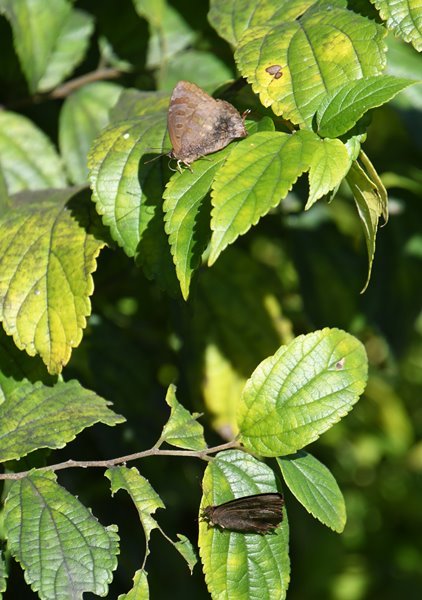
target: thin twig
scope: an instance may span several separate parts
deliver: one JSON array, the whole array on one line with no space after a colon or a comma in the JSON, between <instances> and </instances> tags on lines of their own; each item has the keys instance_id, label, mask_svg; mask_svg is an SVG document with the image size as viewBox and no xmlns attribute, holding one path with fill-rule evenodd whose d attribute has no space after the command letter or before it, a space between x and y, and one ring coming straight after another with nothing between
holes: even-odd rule
<instances>
[{"instance_id":1,"label":"thin twig","mask_svg":"<svg viewBox=\"0 0 422 600\"><path fill-rule=\"evenodd\" d=\"M0 110L7 109L15 109L52 99L59 99L67 97L72 92L89 83L101 80L115 79L121 76L122 72L115 68L101 68L70 80L46 93L38 93L32 96L13 101L6 105L0 105Z\"/></svg>"},{"instance_id":2,"label":"thin twig","mask_svg":"<svg viewBox=\"0 0 422 600\"><path fill-rule=\"evenodd\" d=\"M178 456L193 457L205 460L210 460L210 455L223 450L239 447L237 440L232 441L200 451L180 450L162 450L155 445L151 449L107 460L92 460L80 461L71 459L67 461L35 469L38 472L53 471L53 472L69 468L108 468L135 460L152 456ZM31 471L27 470L22 472L0 474L0 480L17 480L26 477Z\"/></svg>"}]
</instances>

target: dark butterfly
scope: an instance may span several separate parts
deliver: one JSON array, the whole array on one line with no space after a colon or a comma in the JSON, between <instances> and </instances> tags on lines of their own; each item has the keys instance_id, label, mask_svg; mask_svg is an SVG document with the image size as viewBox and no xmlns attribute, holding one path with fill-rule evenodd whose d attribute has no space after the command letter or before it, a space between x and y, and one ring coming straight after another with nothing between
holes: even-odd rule
<instances>
[{"instance_id":1,"label":"dark butterfly","mask_svg":"<svg viewBox=\"0 0 422 600\"><path fill-rule=\"evenodd\" d=\"M225 147L234 139L246 137L247 133L244 123L245 115L241 116L237 110L226 101L214 99L195 84L185 81L179 81L173 90L168 111L168 128L172 149L168 156L177 160L178 169L181 163L188 166L198 158L217 151Z\"/></svg>"},{"instance_id":2,"label":"dark butterfly","mask_svg":"<svg viewBox=\"0 0 422 600\"><path fill-rule=\"evenodd\" d=\"M238 532L266 534L274 530L281 522L283 518L283 510L284 500L282 494L276 493L263 493L235 499L219 505L205 507L201 515L203 519L213 526Z\"/></svg>"}]
</instances>

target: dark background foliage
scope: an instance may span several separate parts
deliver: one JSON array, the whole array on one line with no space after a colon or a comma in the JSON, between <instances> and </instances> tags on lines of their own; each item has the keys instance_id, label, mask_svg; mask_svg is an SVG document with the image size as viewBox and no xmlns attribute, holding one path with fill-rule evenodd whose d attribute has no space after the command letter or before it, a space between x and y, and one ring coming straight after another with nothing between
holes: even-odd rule
<instances>
[{"instance_id":1,"label":"dark background foliage","mask_svg":"<svg viewBox=\"0 0 422 600\"><path fill-rule=\"evenodd\" d=\"M332 598L338 600L419 598L422 587L422 442L422 414L421 401L422 365L421 273L422 241L420 227L422 220L421 197L409 183L421 174L422 120L413 105L394 102L374 112L365 149L389 187L391 219L379 233L372 280L364 296L358 293L365 279L366 252L361 231L347 190L342 190L331 205L320 202L307 213L302 211L306 198L306 181L300 181L281 209L273 211L221 258L210 273L205 267L197 279L188 304L169 298L118 250L103 250L96 273L92 314L82 342L64 373L65 379L75 378L113 403L116 412L126 415L127 424L114 428L97 426L83 433L57 455L59 460L114 457L150 447L157 439L169 412L163 400L168 383L177 381L179 399L189 410L204 410L200 391L202 380L201 347L195 316L217 269L221 272L232 253L240 253L259 267L262 277L271 280L284 316L296 335L324 327L341 327L360 338L366 345L370 362L370 379L366 392L350 415L313 445L311 451L332 470L346 498L348 521L344 534L338 536L317 522L287 493L286 501L291 529L292 578L288 596L292 600ZM95 16L96 28L86 60L79 66L75 76L91 71L99 63L97 40L105 35L120 59L128 61L135 68L118 79L123 86L156 89L156 70L145 67L149 26L136 15L131 2L85 0L75 4ZM121 536L121 555L109 598L129 590L132 576L143 560L144 541L130 497L122 492L110 499L108 483L100 471L69 470L61 473L58 481L82 500L104 524L117 522ZM198 460L157 457L142 461L139 468L165 502L167 511L158 511L157 518L169 533L183 532L195 543L203 466ZM8 21L0 17L0 102L8 109L27 115L57 143L57 122L62 101L46 98L36 102L30 98L14 52ZM181 557L154 531L147 567L152 598L208 598L199 565L191 578ZM191 46L218 58L235 79L235 67L230 47L218 37L207 22L208 2L175 1L170 2L196 34ZM241 365L247 376L255 366L257 354L263 357L274 351L277 341L253 339ZM35 598L24 582L19 566L14 566L9 577L9 590L4 598ZM221 443L221 438L208 428L207 443ZM246 290L239 288L236 299L241 303ZM247 294L259 294L259 290L250 289Z\"/></svg>"}]
</instances>

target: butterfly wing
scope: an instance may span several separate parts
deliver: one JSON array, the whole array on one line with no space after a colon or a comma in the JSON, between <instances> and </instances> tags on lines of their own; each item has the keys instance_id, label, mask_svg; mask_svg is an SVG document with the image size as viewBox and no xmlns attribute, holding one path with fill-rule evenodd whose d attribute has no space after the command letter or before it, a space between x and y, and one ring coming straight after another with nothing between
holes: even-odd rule
<instances>
[{"instance_id":1,"label":"butterfly wing","mask_svg":"<svg viewBox=\"0 0 422 600\"><path fill-rule=\"evenodd\" d=\"M247 136L242 117L231 104L221 100L216 100L207 94L196 85L182 80L177 84L172 93L168 114L168 127L172 148L171 155L185 164L189 164L200 157L223 148L234 139Z\"/></svg>"}]
</instances>

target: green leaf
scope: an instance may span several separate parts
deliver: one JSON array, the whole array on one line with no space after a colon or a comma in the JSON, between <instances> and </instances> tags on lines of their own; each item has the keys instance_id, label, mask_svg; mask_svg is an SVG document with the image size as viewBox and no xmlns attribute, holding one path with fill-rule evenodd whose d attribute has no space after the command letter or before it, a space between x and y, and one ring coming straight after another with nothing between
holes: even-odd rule
<instances>
[{"instance_id":1,"label":"green leaf","mask_svg":"<svg viewBox=\"0 0 422 600\"><path fill-rule=\"evenodd\" d=\"M161 165L158 161L146 164L146 160L150 159L152 151L161 153L166 135L166 113L156 113L134 118L111 125L96 139L90 151L88 159L91 186L93 190L93 199L105 225L109 227L112 237L124 250L128 256L134 257L142 235L141 222L148 219L141 214L151 208L153 200L160 196L162 181Z\"/></svg>"},{"instance_id":2,"label":"green leaf","mask_svg":"<svg viewBox=\"0 0 422 600\"><path fill-rule=\"evenodd\" d=\"M346 510L343 496L334 477L328 469L314 457L303 450L292 455L277 459L280 468L286 483L292 493L306 509L310 513L324 524L340 534L343 530L346 522Z\"/></svg>"},{"instance_id":3,"label":"green leaf","mask_svg":"<svg viewBox=\"0 0 422 600\"><path fill-rule=\"evenodd\" d=\"M146 542L146 550L144 564L149 552L149 542L151 531L159 527L152 516L158 508L165 508L163 503L148 481L141 475L135 467L129 469L125 467L114 467L105 472L106 477L110 480L112 493L114 495L118 490L122 489L126 490L132 499L138 512L141 523L144 531Z\"/></svg>"},{"instance_id":4,"label":"green leaf","mask_svg":"<svg viewBox=\"0 0 422 600\"><path fill-rule=\"evenodd\" d=\"M1 593L5 592L7 588L7 584L8 572L6 566L6 564L3 551L1 551L0 554L0 593Z\"/></svg>"},{"instance_id":5,"label":"green leaf","mask_svg":"<svg viewBox=\"0 0 422 600\"><path fill-rule=\"evenodd\" d=\"M203 435L203 426L195 420L200 416L200 413L191 414L177 401L176 394L176 386L170 385L167 392L166 399L167 404L171 407L171 412L170 417L163 429L160 439L171 445L190 450L202 450L208 448Z\"/></svg>"},{"instance_id":6,"label":"green leaf","mask_svg":"<svg viewBox=\"0 0 422 600\"><path fill-rule=\"evenodd\" d=\"M290 578L290 567L288 549L288 523L285 509L284 517L280 526L270 535L234 532L210 526L201 518L199 524L199 545L207 586L213 598L229 598L233 600L268 600L285 598ZM216 505L236 498L259 493L276 492L278 487L274 473L269 467L252 456L239 451L227 451L219 453L206 469L203 480L203 496L200 509L200 517L203 509L209 505Z\"/></svg>"},{"instance_id":7,"label":"green leaf","mask_svg":"<svg viewBox=\"0 0 422 600\"><path fill-rule=\"evenodd\" d=\"M158 85L159 89L171 91L178 82L182 80L187 80L210 92L214 91L217 86L233 77L233 73L224 62L217 57L214 53L190 49L171 56L165 68L159 74L159 78Z\"/></svg>"},{"instance_id":8,"label":"green leaf","mask_svg":"<svg viewBox=\"0 0 422 600\"><path fill-rule=\"evenodd\" d=\"M133 4L138 15L144 18L155 27L159 27L163 26L164 16L167 9L167 4L166 0L133 0Z\"/></svg>"},{"instance_id":9,"label":"green leaf","mask_svg":"<svg viewBox=\"0 0 422 600\"><path fill-rule=\"evenodd\" d=\"M236 146L235 142L220 151L196 161L191 170L185 168L182 173L176 172L169 181L163 194L166 229L177 274L184 299L188 298L192 275L201 262L201 257L209 241L209 207L207 195L216 175ZM274 131L274 126L272 120L265 118L259 122L247 124L249 134L261 130Z\"/></svg>"},{"instance_id":10,"label":"green leaf","mask_svg":"<svg viewBox=\"0 0 422 600\"><path fill-rule=\"evenodd\" d=\"M18 114L6 111L0 111L0 162L7 185L10 194L27 189L39 189L53 187L60 188L66 186L66 179L61 160L48 137L28 119Z\"/></svg>"},{"instance_id":11,"label":"green leaf","mask_svg":"<svg viewBox=\"0 0 422 600\"><path fill-rule=\"evenodd\" d=\"M149 593L149 589L147 575L146 571L143 569L139 569L135 574L133 580L133 587L128 593L119 595L117 600L149 600L150 596Z\"/></svg>"},{"instance_id":12,"label":"green leaf","mask_svg":"<svg viewBox=\"0 0 422 600\"><path fill-rule=\"evenodd\" d=\"M32 384L30 382L22 383L12 391L0 407L0 461L4 461L22 457L38 448L62 448L82 430L99 422L112 426L125 421L123 417L112 412L108 407L109 403L90 391L85 389L76 381L72 380L68 382L59 382L51 388L39 382Z\"/></svg>"},{"instance_id":13,"label":"green leaf","mask_svg":"<svg viewBox=\"0 0 422 600\"><path fill-rule=\"evenodd\" d=\"M388 215L387 210L387 204L386 191L381 181L378 176L374 177L375 171L366 156L361 152L359 157L364 157L364 164L367 168L366 172L363 168L357 161L354 161L348 174L346 180L352 192L363 228L368 256L368 272L366 281L361 293L365 291L369 283L375 251L376 236L378 227L379 218L383 214L385 221ZM368 172L369 164L373 169Z\"/></svg>"},{"instance_id":14,"label":"green leaf","mask_svg":"<svg viewBox=\"0 0 422 600\"><path fill-rule=\"evenodd\" d=\"M253 3L248 0L211 0L208 18L211 24L216 30L222 38L229 42L232 46L236 46L243 33L252 27L269 22L294 20L304 13L307 9L315 3L315 0L296 0L293 2L290 0L267 0Z\"/></svg>"},{"instance_id":15,"label":"green leaf","mask_svg":"<svg viewBox=\"0 0 422 600\"><path fill-rule=\"evenodd\" d=\"M82 11L73 9L71 3L64 0L54 0L54 10L43 0L1 0L0 7L9 20L12 27L15 47L28 83L31 92L44 92L49 90L65 79L82 59L85 55L93 28L93 19L91 15Z\"/></svg>"},{"instance_id":16,"label":"green leaf","mask_svg":"<svg viewBox=\"0 0 422 600\"><path fill-rule=\"evenodd\" d=\"M109 119L108 114L110 109L116 102L123 87L107 82L95 82L79 89L67 97L60 113L59 128L59 140L60 150L65 162L72 183L83 183L87 181L88 173L86 164L88 151L94 139L108 123Z\"/></svg>"},{"instance_id":17,"label":"green leaf","mask_svg":"<svg viewBox=\"0 0 422 600\"><path fill-rule=\"evenodd\" d=\"M30 381L40 381L47 385L51 386L55 384L57 380L57 376L52 376L47 373L44 365L39 357L31 358L24 352L18 350L11 337L7 336L3 329L0 329L0 405L4 402L14 390Z\"/></svg>"},{"instance_id":18,"label":"green leaf","mask_svg":"<svg viewBox=\"0 0 422 600\"><path fill-rule=\"evenodd\" d=\"M401 37L407 42L411 42L418 51L422 51L422 6L418 0L370 0L379 11L382 19L386 22L387 26L396 36Z\"/></svg>"},{"instance_id":19,"label":"green leaf","mask_svg":"<svg viewBox=\"0 0 422 600\"><path fill-rule=\"evenodd\" d=\"M168 92L146 91L141 91L134 89L124 89L115 105L110 111L110 122L115 123L122 121L128 120L134 117L140 117L148 114L161 113L166 113L169 103L170 98ZM165 119L165 115L161 114L163 133L166 126ZM170 143L168 140L168 149L170 149ZM151 151L151 148L146 148L146 151ZM156 150L154 147L152 150Z\"/></svg>"},{"instance_id":20,"label":"green leaf","mask_svg":"<svg viewBox=\"0 0 422 600\"><path fill-rule=\"evenodd\" d=\"M240 40L235 56L239 69L259 95L262 104L267 107L271 106L273 112L297 124L311 128L315 114L326 95L344 83L356 78L380 74L385 66L385 45L383 41L385 30L373 22L351 11L322 2L295 20L279 22L269 20L265 25L249 28ZM277 79L265 70L272 65L280 65L282 76Z\"/></svg>"},{"instance_id":21,"label":"green leaf","mask_svg":"<svg viewBox=\"0 0 422 600\"><path fill-rule=\"evenodd\" d=\"M12 482L5 504L5 528L11 553L21 564L25 572L25 579L41 598L48 600L82 599L83 593L90 592L102 596L107 595L108 585L112 579L112 571L117 567L118 539L116 526L103 527L87 508L82 505L76 498L56 483L55 474L45 472L32 474L22 479Z\"/></svg>"},{"instance_id":22,"label":"green leaf","mask_svg":"<svg viewBox=\"0 0 422 600\"><path fill-rule=\"evenodd\" d=\"M173 56L193 43L196 37L195 33L180 14L173 7L166 3L161 16L161 22L156 25L150 17L151 13L143 15L149 20L151 34L148 45L148 49L146 66L150 69L158 67L169 60Z\"/></svg>"},{"instance_id":23,"label":"green leaf","mask_svg":"<svg viewBox=\"0 0 422 600\"><path fill-rule=\"evenodd\" d=\"M344 134L352 128L356 123L368 110L382 105L390 100L405 88L417 82L412 80L398 78L391 76L386 75L365 78L343 84L336 90L328 95L320 105L317 114L318 131L320 135L333 138Z\"/></svg>"},{"instance_id":24,"label":"green leaf","mask_svg":"<svg viewBox=\"0 0 422 600\"><path fill-rule=\"evenodd\" d=\"M209 223L209 203L206 199L210 187L219 169L233 148L228 147L206 159L196 161L192 171L186 169L181 173L175 173L168 183L163 195L164 201L163 208L165 215L165 230L168 236L176 272L184 299L188 298L192 275L201 262L201 257L207 245L209 238L209 227L205 221L206 217Z\"/></svg>"},{"instance_id":25,"label":"green leaf","mask_svg":"<svg viewBox=\"0 0 422 600\"><path fill-rule=\"evenodd\" d=\"M215 262L223 250L239 236L245 233L284 198L300 175L309 168L318 138L309 131L299 131L292 135L279 132L261 132L250 136L238 143L233 149L224 166L215 177L212 192L212 202L213 206L211 223L212 235L210 249L209 266Z\"/></svg>"},{"instance_id":26,"label":"green leaf","mask_svg":"<svg viewBox=\"0 0 422 600\"><path fill-rule=\"evenodd\" d=\"M135 256L136 262L142 264L147 278L156 279L161 288L173 296L177 295L178 287L169 247L164 229L162 206L162 192L170 171L160 161L148 162L166 144L166 112L150 113L115 124L106 129L94 142L89 155L90 180L98 213L102 215L103 223L110 228L111 235L130 257Z\"/></svg>"},{"instance_id":27,"label":"green leaf","mask_svg":"<svg viewBox=\"0 0 422 600\"><path fill-rule=\"evenodd\" d=\"M194 568L198 561L195 551L190 541L187 537L182 534L177 533L179 540L178 542L172 542L173 545L185 560L192 575L192 573Z\"/></svg>"},{"instance_id":28,"label":"green leaf","mask_svg":"<svg viewBox=\"0 0 422 600\"><path fill-rule=\"evenodd\" d=\"M14 198L13 205L0 220L0 267L2 274L0 285L0 313L5 331L12 336L18 348L23 349L31 356L40 354L50 373L58 373L69 360L72 349L80 343L87 316L91 309L89 298L93 290L92 272L96 269L96 258L104 243L98 237L98 232L90 233L93 217L90 204L86 194L73 189L23 193Z\"/></svg>"},{"instance_id":29,"label":"green leaf","mask_svg":"<svg viewBox=\"0 0 422 600\"><path fill-rule=\"evenodd\" d=\"M339 140L324 139L315 144L315 149L312 155L309 171L309 184L310 188L309 197L304 210L307 210L320 198L324 196L333 190L337 189L349 170L352 162L349 156L346 146Z\"/></svg>"},{"instance_id":30,"label":"green leaf","mask_svg":"<svg viewBox=\"0 0 422 600\"><path fill-rule=\"evenodd\" d=\"M263 361L256 369L246 384L238 409L239 440L248 450L264 456L279 456L293 453L312 442L350 411L364 390L367 377L367 359L364 347L357 339L341 330L326 328L307 335L301 335L288 345L282 347L272 356Z\"/></svg>"}]
</instances>

